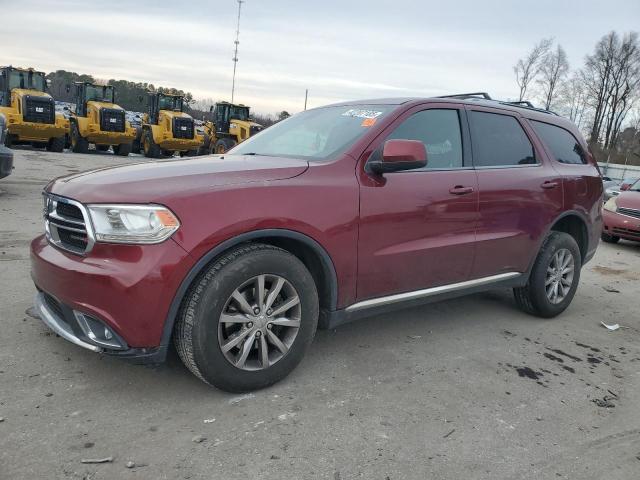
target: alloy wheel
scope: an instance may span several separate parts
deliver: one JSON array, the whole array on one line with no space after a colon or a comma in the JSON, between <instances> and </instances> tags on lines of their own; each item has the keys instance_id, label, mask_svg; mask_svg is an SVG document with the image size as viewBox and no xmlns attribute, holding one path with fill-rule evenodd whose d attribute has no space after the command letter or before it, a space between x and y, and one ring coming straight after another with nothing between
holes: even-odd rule
<instances>
[{"instance_id":1,"label":"alloy wheel","mask_svg":"<svg viewBox=\"0 0 640 480\"><path fill-rule=\"evenodd\" d=\"M218 330L218 343L223 354L229 363L242 370L252 371L266 369L279 361L286 355L296 338L301 324L301 310L300 297L291 283L281 276L270 274L261 274L238 286L227 300L219 319Z\"/></svg>"},{"instance_id":2,"label":"alloy wheel","mask_svg":"<svg viewBox=\"0 0 640 480\"><path fill-rule=\"evenodd\" d=\"M574 261L573 256L569 250L564 248L558 250L553 256L547 270L545 281L545 289L548 300L553 304L561 303L565 299L569 292L573 283L574 273Z\"/></svg>"}]
</instances>

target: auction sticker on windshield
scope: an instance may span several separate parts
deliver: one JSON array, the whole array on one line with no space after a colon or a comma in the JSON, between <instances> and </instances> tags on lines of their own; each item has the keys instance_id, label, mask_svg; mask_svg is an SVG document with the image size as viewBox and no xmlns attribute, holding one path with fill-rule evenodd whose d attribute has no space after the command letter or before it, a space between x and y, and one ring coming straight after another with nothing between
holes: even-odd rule
<instances>
[{"instance_id":1,"label":"auction sticker on windshield","mask_svg":"<svg viewBox=\"0 0 640 480\"><path fill-rule=\"evenodd\" d=\"M379 111L360 109L349 109L341 115L343 116L347 116L366 119L371 119L376 118L384 112Z\"/></svg>"}]
</instances>

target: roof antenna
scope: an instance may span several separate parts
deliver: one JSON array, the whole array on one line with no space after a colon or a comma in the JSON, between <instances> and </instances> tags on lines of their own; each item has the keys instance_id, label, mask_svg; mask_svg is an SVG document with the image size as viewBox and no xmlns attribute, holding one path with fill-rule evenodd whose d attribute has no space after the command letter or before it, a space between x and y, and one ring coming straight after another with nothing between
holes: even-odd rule
<instances>
[{"instance_id":1,"label":"roof antenna","mask_svg":"<svg viewBox=\"0 0 640 480\"><path fill-rule=\"evenodd\" d=\"M235 82L236 70L238 59L239 32L241 9L242 2L243 4L245 0L237 0L238 4L237 31L236 32L235 47L233 60L234 64L233 68L232 89L231 103L234 104Z\"/></svg>"}]
</instances>

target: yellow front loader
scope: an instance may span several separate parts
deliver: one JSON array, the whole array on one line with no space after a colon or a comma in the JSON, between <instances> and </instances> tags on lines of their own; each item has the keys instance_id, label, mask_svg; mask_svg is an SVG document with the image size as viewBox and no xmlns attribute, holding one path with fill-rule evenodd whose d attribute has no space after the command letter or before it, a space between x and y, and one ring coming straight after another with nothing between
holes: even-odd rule
<instances>
[{"instance_id":1,"label":"yellow front loader","mask_svg":"<svg viewBox=\"0 0 640 480\"><path fill-rule=\"evenodd\" d=\"M149 111L144 115L140 142L146 157L157 158L164 156L173 156L175 152L179 152L181 156L196 156L203 142L203 136L196 132L193 118L183 111L184 107L183 96L169 94L161 92L149 92Z\"/></svg>"},{"instance_id":2,"label":"yellow front loader","mask_svg":"<svg viewBox=\"0 0 640 480\"><path fill-rule=\"evenodd\" d=\"M218 102L209 110L213 111L214 122L205 122L203 128L205 136L204 140L204 144L201 150L201 154L222 154L253 135L263 130L263 126L251 120L249 107L241 104L233 104L226 102Z\"/></svg>"},{"instance_id":3,"label":"yellow front loader","mask_svg":"<svg viewBox=\"0 0 640 480\"><path fill-rule=\"evenodd\" d=\"M6 146L10 146L14 144L29 144L55 152L62 152L65 144L65 136L69 130L69 121L61 114L55 113L55 101L46 91L47 86L44 73L29 69L23 69L9 66L0 68L0 113L5 115L8 132L5 142Z\"/></svg>"},{"instance_id":4,"label":"yellow front loader","mask_svg":"<svg viewBox=\"0 0 640 480\"><path fill-rule=\"evenodd\" d=\"M128 156L132 149L132 143L136 136L136 130L126 119L125 110L115 103L115 91L113 86L98 85L86 82L75 82L75 104L76 102L75 113L70 116L71 142L71 150L76 153L87 153L90 144L94 144L97 151L107 151L112 146L114 154L121 156Z\"/></svg>"}]
</instances>

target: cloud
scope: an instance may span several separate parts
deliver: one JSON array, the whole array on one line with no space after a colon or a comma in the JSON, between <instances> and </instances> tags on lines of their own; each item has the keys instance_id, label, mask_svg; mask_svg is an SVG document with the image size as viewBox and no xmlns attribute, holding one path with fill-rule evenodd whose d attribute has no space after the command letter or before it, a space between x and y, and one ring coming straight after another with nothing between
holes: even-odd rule
<instances>
[{"instance_id":1,"label":"cloud","mask_svg":"<svg viewBox=\"0 0 640 480\"><path fill-rule=\"evenodd\" d=\"M608 1L607 19L603 20L597 0L582 1L578 12L570 3L542 0L530 5L488 0L480 8L473 1L441 2L406 0L401 7L382 0L305 2L289 0L268 1L248 0L243 4L235 100L251 105L258 112L271 113L284 109L294 112L302 109L305 89L310 89L310 107L348 99L397 96L427 96L455 92L485 90L500 98L514 97L516 90L511 67L539 38L551 36L564 45L573 64L578 66L600 36L612 28L624 31L633 29L640 12L638 0ZM91 74L99 78L119 78L184 89L201 98L230 99L233 49L237 5L235 1L164 2L114 0L107 2L24 0L3 4L3 16L19 20L5 24L0 62L34 67L46 71L62 69Z\"/></svg>"}]
</instances>

